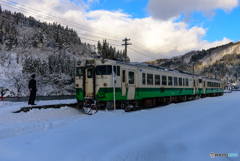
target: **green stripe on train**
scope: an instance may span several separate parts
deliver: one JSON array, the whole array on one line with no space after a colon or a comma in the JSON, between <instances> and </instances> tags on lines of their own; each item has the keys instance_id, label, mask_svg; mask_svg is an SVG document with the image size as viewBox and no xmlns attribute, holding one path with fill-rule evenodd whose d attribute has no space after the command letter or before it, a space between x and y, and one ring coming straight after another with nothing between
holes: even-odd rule
<instances>
[{"instance_id":1,"label":"green stripe on train","mask_svg":"<svg viewBox=\"0 0 240 161\"><path fill-rule=\"evenodd\" d=\"M221 88L216 88L218 89L212 88L206 88L206 94L213 93L222 93L223 91L223 89Z\"/></svg>"},{"instance_id":2,"label":"green stripe on train","mask_svg":"<svg viewBox=\"0 0 240 161\"><path fill-rule=\"evenodd\" d=\"M83 89L81 88L76 88L76 99L80 101L81 101L85 100L83 98Z\"/></svg>"},{"instance_id":3,"label":"green stripe on train","mask_svg":"<svg viewBox=\"0 0 240 161\"><path fill-rule=\"evenodd\" d=\"M135 91L135 100L139 100L144 98L161 97L172 96L189 95L193 95L193 88L136 88ZM98 92L97 91L96 99L100 101L112 101L113 99L113 88L109 87L110 88L100 88ZM122 97L122 93L121 88L115 88L115 96L116 100L127 100L128 91L128 87L126 90L126 95ZM79 89L76 93L77 100L83 100L82 88L77 88ZM209 93L218 93L222 92L222 89L206 89L206 94ZM194 94L203 94L203 90L204 89L200 88L194 92L196 93Z\"/></svg>"}]
</instances>

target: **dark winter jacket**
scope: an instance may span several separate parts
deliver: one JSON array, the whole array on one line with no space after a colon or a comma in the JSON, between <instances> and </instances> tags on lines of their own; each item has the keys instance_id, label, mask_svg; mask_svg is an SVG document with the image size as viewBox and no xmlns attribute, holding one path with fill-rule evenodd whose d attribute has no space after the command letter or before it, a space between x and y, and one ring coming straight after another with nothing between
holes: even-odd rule
<instances>
[{"instance_id":1,"label":"dark winter jacket","mask_svg":"<svg viewBox=\"0 0 240 161\"><path fill-rule=\"evenodd\" d=\"M31 79L29 82L29 89L32 89L33 92L36 92L37 91L36 86L36 80L35 79Z\"/></svg>"}]
</instances>

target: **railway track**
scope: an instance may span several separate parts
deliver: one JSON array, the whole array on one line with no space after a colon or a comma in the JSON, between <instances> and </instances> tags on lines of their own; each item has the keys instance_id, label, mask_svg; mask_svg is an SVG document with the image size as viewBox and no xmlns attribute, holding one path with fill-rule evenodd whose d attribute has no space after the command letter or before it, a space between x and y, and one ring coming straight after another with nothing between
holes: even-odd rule
<instances>
[{"instance_id":1,"label":"railway track","mask_svg":"<svg viewBox=\"0 0 240 161\"><path fill-rule=\"evenodd\" d=\"M23 107L19 110L18 111L14 111L13 113L28 112L33 109L43 109L54 108L58 109L62 107L66 106L70 107L75 108L77 107L77 103L73 103L75 104L63 104L49 105L35 106L27 107Z\"/></svg>"}]
</instances>

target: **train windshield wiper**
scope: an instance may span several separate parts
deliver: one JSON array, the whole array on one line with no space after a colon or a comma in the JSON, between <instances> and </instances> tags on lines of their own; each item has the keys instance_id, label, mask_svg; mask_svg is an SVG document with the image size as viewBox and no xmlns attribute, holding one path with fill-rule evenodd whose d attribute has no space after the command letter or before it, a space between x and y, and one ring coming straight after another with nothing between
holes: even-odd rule
<instances>
[{"instance_id":1,"label":"train windshield wiper","mask_svg":"<svg viewBox=\"0 0 240 161\"><path fill-rule=\"evenodd\" d=\"M103 77L100 71L97 69L97 70L101 76L102 77Z\"/></svg>"}]
</instances>

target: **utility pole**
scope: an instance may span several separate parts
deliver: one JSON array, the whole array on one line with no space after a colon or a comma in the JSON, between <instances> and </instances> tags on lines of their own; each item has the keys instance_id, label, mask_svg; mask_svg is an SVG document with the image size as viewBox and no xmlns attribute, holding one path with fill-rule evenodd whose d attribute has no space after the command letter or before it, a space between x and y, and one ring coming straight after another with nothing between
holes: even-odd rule
<instances>
[{"instance_id":1,"label":"utility pole","mask_svg":"<svg viewBox=\"0 0 240 161\"><path fill-rule=\"evenodd\" d=\"M192 62L193 68L193 76L194 74L194 62Z\"/></svg>"},{"instance_id":2,"label":"utility pole","mask_svg":"<svg viewBox=\"0 0 240 161\"><path fill-rule=\"evenodd\" d=\"M228 75L227 77L227 91L228 89Z\"/></svg>"},{"instance_id":3,"label":"utility pole","mask_svg":"<svg viewBox=\"0 0 240 161\"><path fill-rule=\"evenodd\" d=\"M125 55L124 56L126 62L127 54L127 45L132 45L132 43L130 43L126 42L131 40L126 38L121 41L123 41L126 43L121 45L125 45Z\"/></svg>"}]
</instances>

